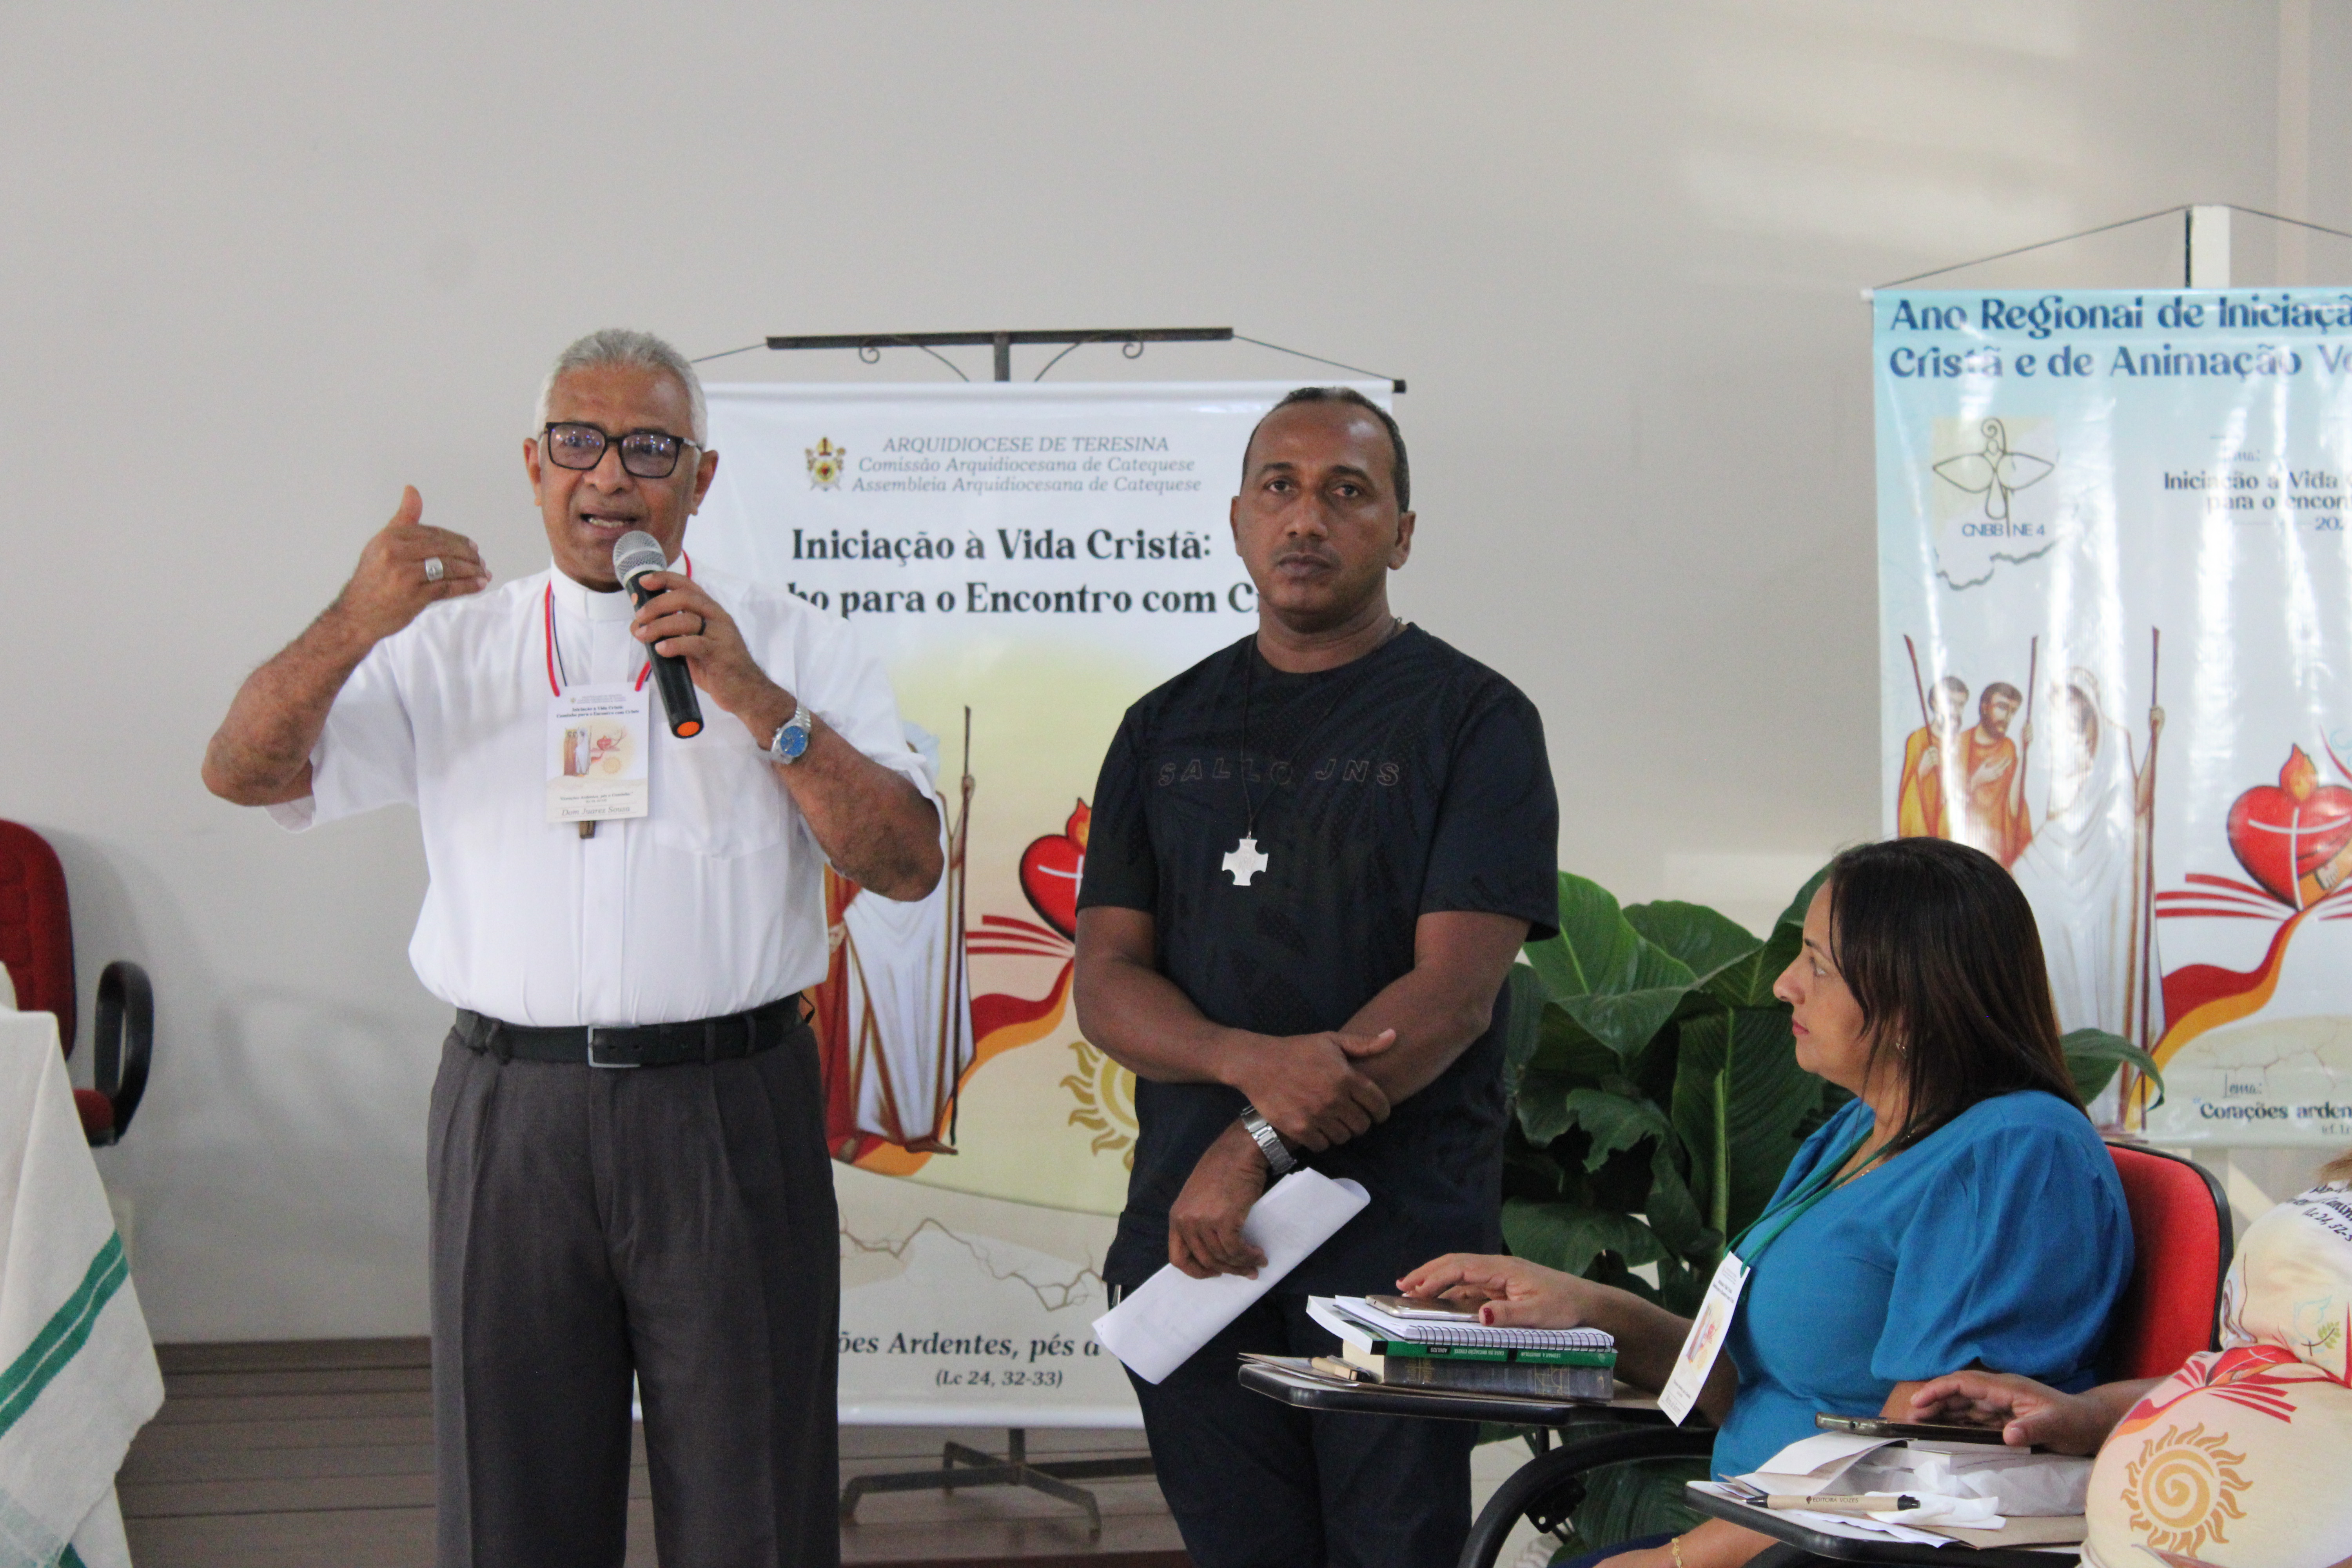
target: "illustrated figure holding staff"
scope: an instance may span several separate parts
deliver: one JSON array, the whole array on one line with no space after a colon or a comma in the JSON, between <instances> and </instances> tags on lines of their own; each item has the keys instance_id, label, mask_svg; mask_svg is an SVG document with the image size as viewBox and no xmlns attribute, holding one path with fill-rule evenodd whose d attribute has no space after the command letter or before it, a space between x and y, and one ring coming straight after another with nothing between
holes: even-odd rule
<instances>
[{"instance_id":1,"label":"illustrated figure holding staff","mask_svg":"<svg viewBox=\"0 0 2352 1568\"><path fill-rule=\"evenodd\" d=\"M1916 649L1907 637L1923 726L1907 737L1897 796L1897 837L1948 837L1982 849L2008 868L2022 853L2033 832L2024 796L2025 755L2009 734L2010 724L2029 699L2006 681L1989 682L1979 697L1977 725L1961 728L1969 688L1949 674L1938 679L1931 695L1921 686ZM2028 690L2038 647L2038 638L2029 655Z\"/></svg>"},{"instance_id":2,"label":"illustrated figure holding staff","mask_svg":"<svg viewBox=\"0 0 2352 1568\"><path fill-rule=\"evenodd\" d=\"M2156 749L2166 720L2162 708L2151 705L2147 758L2136 766L2128 730L2105 713L2096 675L2078 665L2052 690L2057 730L2043 819L2011 870L2035 910L2062 1032L2090 1026L2129 1037L2143 1008L2137 982L2147 968L2144 938L2148 829L2153 809Z\"/></svg>"},{"instance_id":3,"label":"illustrated figure holding staff","mask_svg":"<svg viewBox=\"0 0 2352 1568\"><path fill-rule=\"evenodd\" d=\"M1951 837L1946 760L1957 756L1957 744L1966 714L1969 689L1964 681L1948 674L1936 682L1932 702L1921 685L1916 651L1906 636L1923 725L1906 737L1897 796L1897 837Z\"/></svg>"}]
</instances>

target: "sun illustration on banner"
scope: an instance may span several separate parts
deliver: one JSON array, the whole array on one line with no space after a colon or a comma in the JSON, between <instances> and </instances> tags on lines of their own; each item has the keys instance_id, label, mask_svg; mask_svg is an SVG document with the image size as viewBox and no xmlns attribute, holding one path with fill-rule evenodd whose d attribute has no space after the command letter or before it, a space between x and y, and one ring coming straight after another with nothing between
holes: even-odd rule
<instances>
[{"instance_id":1,"label":"sun illustration on banner","mask_svg":"<svg viewBox=\"0 0 2352 1568\"><path fill-rule=\"evenodd\" d=\"M833 444L828 437L821 437L815 447L804 449L812 489L834 489L838 488L847 448Z\"/></svg>"},{"instance_id":2,"label":"sun illustration on banner","mask_svg":"<svg viewBox=\"0 0 2352 1568\"><path fill-rule=\"evenodd\" d=\"M1079 1104L1068 1115L1068 1122L1095 1131L1090 1147L1093 1152L1121 1152L1122 1165L1132 1171L1134 1155L1133 1145L1139 1130L1134 1105L1136 1080L1133 1074L1084 1040L1070 1042L1070 1048L1077 1057L1077 1069L1061 1079L1062 1086L1070 1089Z\"/></svg>"}]
</instances>

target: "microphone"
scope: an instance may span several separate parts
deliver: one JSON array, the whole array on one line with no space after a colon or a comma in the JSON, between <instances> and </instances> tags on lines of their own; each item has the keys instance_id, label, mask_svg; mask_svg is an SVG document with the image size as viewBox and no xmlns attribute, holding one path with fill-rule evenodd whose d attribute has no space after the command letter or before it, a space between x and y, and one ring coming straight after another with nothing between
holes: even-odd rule
<instances>
[{"instance_id":1,"label":"microphone","mask_svg":"<svg viewBox=\"0 0 2352 1568\"><path fill-rule=\"evenodd\" d=\"M698 701L685 659L660 653L648 645L653 678L659 690L672 733L681 740L700 733L703 724ZM654 595L640 584L646 574L668 571L666 552L656 538L645 531L630 531L614 542L613 558L615 575L639 609Z\"/></svg>"}]
</instances>

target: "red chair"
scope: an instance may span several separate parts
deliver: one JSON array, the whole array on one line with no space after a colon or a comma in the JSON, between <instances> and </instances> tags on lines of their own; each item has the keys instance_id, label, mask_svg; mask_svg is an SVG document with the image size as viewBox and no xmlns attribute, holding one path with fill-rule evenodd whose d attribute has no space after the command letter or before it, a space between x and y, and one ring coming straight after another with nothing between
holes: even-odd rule
<instances>
[{"instance_id":1,"label":"red chair","mask_svg":"<svg viewBox=\"0 0 2352 1568\"><path fill-rule=\"evenodd\" d=\"M69 912L63 870L52 847L35 832L17 824L0 821L0 963L6 965L20 1010L54 1013L63 1049L69 1058L76 1041L76 984ZM96 1088L73 1091L86 1136L91 1146L113 1144L126 1130L143 1094L151 1062L153 1016L152 987L142 968L126 960L109 963L99 982L94 1037Z\"/></svg>"},{"instance_id":2,"label":"red chair","mask_svg":"<svg viewBox=\"0 0 2352 1568\"><path fill-rule=\"evenodd\" d=\"M2135 1239L2134 1268L2102 1357L2103 1382L2167 1377L2195 1353L2218 1348L2218 1306L2233 1253L2232 1220L2226 1193L2213 1175L2192 1161L2137 1144L2110 1142L2108 1145L2125 1191Z\"/></svg>"}]
</instances>

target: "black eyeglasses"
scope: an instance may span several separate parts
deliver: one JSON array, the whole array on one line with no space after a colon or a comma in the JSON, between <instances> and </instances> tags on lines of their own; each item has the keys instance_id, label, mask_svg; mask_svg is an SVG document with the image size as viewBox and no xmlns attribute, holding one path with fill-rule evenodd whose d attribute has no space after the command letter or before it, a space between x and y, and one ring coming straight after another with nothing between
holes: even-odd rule
<instances>
[{"instance_id":1,"label":"black eyeglasses","mask_svg":"<svg viewBox=\"0 0 2352 1568\"><path fill-rule=\"evenodd\" d=\"M676 469L682 447L697 443L656 430L640 429L613 437L591 424L567 422L548 424L542 432L549 459L561 468L585 471L597 468L609 444L618 443L622 468L632 476L647 479L668 478Z\"/></svg>"}]
</instances>

